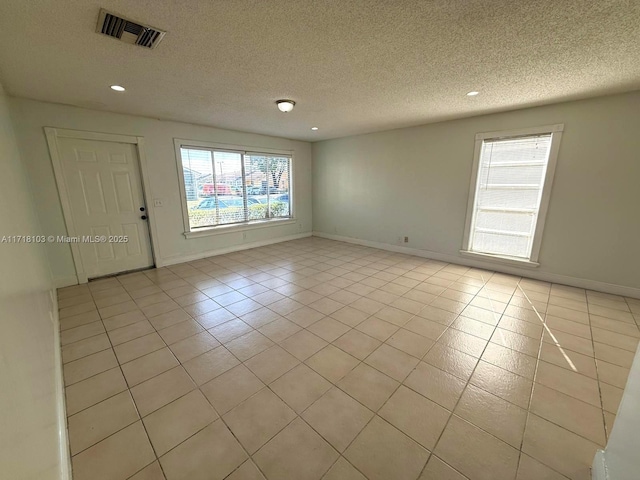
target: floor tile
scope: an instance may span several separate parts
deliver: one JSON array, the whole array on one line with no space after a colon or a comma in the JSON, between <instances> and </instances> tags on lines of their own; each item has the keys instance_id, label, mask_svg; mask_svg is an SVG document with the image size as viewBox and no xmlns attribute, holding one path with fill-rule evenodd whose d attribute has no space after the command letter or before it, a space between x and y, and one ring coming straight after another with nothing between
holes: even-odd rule
<instances>
[{"instance_id":1,"label":"floor tile","mask_svg":"<svg viewBox=\"0 0 640 480\"><path fill-rule=\"evenodd\" d=\"M514 478L517 470L519 453L516 449L460 418L454 415L449 422L443 433L434 453L454 468L470 478L481 480L492 480L498 478Z\"/></svg>"},{"instance_id":2,"label":"floor tile","mask_svg":"<svg viewBox=\"0 0 640 480\"><path fill-rule=\"evenodd\" d=\"M159 374L171 369L179 364L178 361L170 350L166 347L131 361L122 365L122 369L126 380L130 387L134 386Z\"/></svg>"},{"instance_id":3,"label":"floor tile","mask_svg":"<svg viewBox=\"0 0 640 480\"><path fill-rule=\"evenodd\" d=\"M349 306L346 306L332 313L331 317L351 327L354 327L366 320L370 315L366 313Z\"/></svg>"},{"instance_id":4,"label":"floor tile","mask_svg":"<svg viewBox=\"0 0 640 480\"><path fill-rule=\"evenodd\" d=\"M64 381L66 386L68 386L110 369L119 365L112 349L108 349L97 353L89 355L77 360L65 364L63 368Z\"/></svg>"},{"instance_id":5,"label":"floor tile","mask_svg":"<svg viewBox=\"0 0 640 480\"><path fill-rule=\"evenodd\" d=\"M603 407L604 410L613 414L617 414L618 408L622 398L623 390L617 387L612 386L605 383L600 383L600 388Z\"/></svg>"},{"instance_id":6,"label":"floor tile","mask_svg":"<svg viewBox=\"0 0 640 480\"><path fill-rule=\"evenodd\" d=\"M245 461L247 455L221 420L217 420L194 435L160 458L161 464L167 480L214 480L223 479Z\"/></svg>"},{"instance_id":7,"label":"floor tile","mask_svg":"<svg viewBox=\"0 0 640 480\"><path fill-rule=\"evenodd\" d=\"M252 460L247 460L230 475L225 480L265 480L265 478L259 470Z\"/></svg>"},{"instance_id":8,"label":"floor tile","mask_svg":"<svg viewBox=\"0 0 640 480\"><path fill-rule=\"evenodd\" d=\"M111 348L111 344L106 333L102 333L67 345L62 348L62 357L63 363L66 363L77 360L86 356Z\"/></svg>"},{"instance_id":9,"label":"floor tile","mask_svg":"<svg viewBox=\"0 0 640 480\"><path fill-rule=\"evenodd\" d=\"M417 358L421 359L434 344L435 342L432 340L423 336L401 328L386 341L387 344L393 347Z\"/></svg>"},{"instance_id":10,"label":"floor tile","mask_svg":"<svg viewBox=\"0 0 640 480\"><path fill-rule=\"evenodd\" d=\"M115 346L155 332L155 329L147 319L124 327L109 331L108 334L110 340L113 346Z\"/></svg>"},{"instance_id":11,"label":"floor tile","mask_svg":"<svg viewBox=\"0 0 640 480\"><path fill-rule=\"evenodd\" d=\"M358 436L345 452L345 457L371 480L386 480L392 478L396 480L408 480L417 478L427 461L429 452L398 430L378 417L375 417Z\"/></svg>"},{"instance_id":12,"label":"floor tile","mask_svg":"<svg viewBox=\"0 0 640 480\"><path fill-rule=\"evenodd\" d=\"M399 383L395 380L364 364L360 364L339 382L337 386L348 394L373 411L377 411L398 387Z\"/></svg>"},{"instance_id":13,"label":"floor tile","mask_svg":"<svg viewBox=\"0 0 640 480\"><path fill-rule=\"evenodd\" d=\"M65 330L60 333L60 342L62 346L65 346L100 334L104 334L105 330L102 322L94 322L66 330Z\"/></svg>"},{"instance_id":14,"label":"floor tile","mask_svg":"<svg viewBox=\"0 0 640 480\"><path fill-rule=\"evenodd\" d=\"M191 391L197 387L182 367L176 367L170 370L136 386L130 389L138 410L143 417Z\"/></svg>"},{"instance_id":15,"label":"floor tile","mask_svg":"<svg viewBox=\"0 0 640 480\"><path fill-rule=\"evenodd\" d=\"M326 317L316 322L307 328L311 332L328 342L332 342L350 330L352 328L330 317Z\"/></svg>"},{"instance_id":16,"label":"floor tile","mask_svg":"<svg viewBox=\"0 0 640 480\"><path fill-rule=\"evenodd\" d=\"M463 475L444 462L435 455L431 455L426 466L418 480L464 480L468 478Z\"/></svg>"},{"instance_id":17,"label":"floor tile","mask_svg":"<svg viewBox=\"0 0 640 480\"><path fill-rule=\"evenodd\" d=\"M128 478L155 460L155 456L144 429L142 422L138 421L103 440L73 457L72 464L74 480L111 480L115 478Z\"/></svg>"},{"instance_id":18,"label":"floor tile","mask_svg":"<svg viewBox=\"0 0 640 480\"><path fill-rule=\"evenodd\" d=\"M195 390L175 400L142 419L157 456L161 456L218 418L218 416L204 396L199 390Z\"/></svg>"},{"instance_id":19,"label":"floor tile","mask_svg":"<svg viewBox=\"0 0 640 480\"><path fill-rule=\"evenodd\" d=\"M116 346L115 345L114 350L120 364L123 364L163 348L167 345L158 334L155 332Z\"/></svg>"},{"instance_id":20,"label":"floor tile","mask_svg":"<svg viewBox=\"0 0 640 480\"><path fill-rule=\"evenodd\" d=\"M380 341L361 332L355 329L349 331L332 343L334 345L358 359L363 361L367 356L381 345Z\"/></svg>"},{"instance_id":21,"label":"floor tile","mask_svg":"<svg viewBox=\"0 0 640 480\"><path fill-rule=\"evenodd\" d=\"M201 332L205 329L200 324L194 320L187 320L185 321L158 331L158 333L167 344L170 345L184 339Z\"/></svg>"},{"instance_id":22,"label":"floor tile","mask_svg":"<svg viewBox=\"0 0 640 480\"><path fill-rule=\"evenodd\" d=\"M606 444L602 410L580 400L564 394L556 390L540 385L535 385L531 402L530 411L547 420L603 446Z\"/></svg>"},{"instance_id":23,"label":"floor tile","mask_svg":"<svg viewBox=\"0 0 640 480\"><path fill-rule=\"evenodd\" d=\"M521 455L516 480L566 480L566 477L548 467L529 456L523 453Z\"/></svg>"},{"instance_id":24,"label":"floor tile","mask_svg":"<svg viewBox=\"0 0 640 480\"><path fill-rule=\"evenodd\" d=\"M436 367L460 378L464 380L468 380L473 372L475 367L478 362L477 358L455 349L436 343L422 360Z\"/></svg>"},{"instance_id":25,"label":"floor tile","mask_svg":"<svg viewBox=\"0 0 640 480\"><path fill-rule=\"evenodd\" d=\"M559 391L597 407L601 407L598 385L597 381L576 372L568 370L540 360L538 367L536 378L536 382Z\"/></svg>"},{"instance_id":26,"label":"floor tile","mask_svg":"<svg viewBox=\"0 0 640 480\"><path fill-rule=\"evenodd\" d=\"M164 474L158 461L156 461L141 470L128 480L166 480Z\"/></svg>"},{"instance_id":27,"label":"floor tile","mask_svg":"<svg viewBox=\"0 0 640 480\"><path fill-rule=\"evenodd\" d=\"M520 449L527 416L526 410L472 385L468 385L465 390L454 412L458 416L500 439L515 448Z\"/></svg>"},{"instance_id":28,"label":"floor tile","mask_svg":"<svg viewBox=\"0 0 640 480\"><path fill-rule=\"evenodd\" d=\"M225 345L228 350L241 361L245 361L275 344L274 343L258 331L252 331L229 342Z\"/></svg>"},{"instance_id":29,"label":"floor tile","mask_svg":"<svg viewBox=\"0 0 640 480\"><path fill-rule=\"evenodd\" d=\"M306 360L307 365L331 382L336 383L354 368L359 363L359 360L336 347L329 345Z\"/></svg>"},{"instance_id":30,"label":"floor tile","mask_svg":"<svg viewBox=\"0 0 640 480\"><path fill-rule=\"evenodd\" d=\"M299 414L314 402L331 387L331 383L307 366L302 363L279 378L270 385L270 388L292 408Z\"/></svg>"},{"instance_id":31,"label":"floor tile","mask_svg":"<svg viewBox=\"0 0 640 480\"><path fill-rule=\"evenodd\" d=\"M281 342L279 345L301 361L305 360L326 346L327 342L319 337L305 330L302 330Z\"/></svg>"},{"instance_id":32,"label":"floor tile","mask_svg":"<svg viewBox=\"0 0 640 480\"><path fill-rule=\"evenodd\" d=\"M292 422L257 452L254 456L254 460L269 480L319 480L332 465L338 457L338 453L324 440L305 423L299 418Z\"/></svg>"},{"instance_id":33,"label":"floor tile","mask_svg":"<svg viewBox=\"0 0 640 480\"><path fill-rule=\"evenodd\" d=\"M366 480L366 477L361 473L347 461L344 457L340 457L323 478L323 480Z\"/></svg>"},{"instance_id":34,"label":"floor tile","mask_svg":"<svg viewBox=\"0 0 640 480\"><path fill-rule=\"evenodd\" d=\"M120 430L137 421L139 417L129 391L125 391L107 399L68 418L68 429L71 455L75 455L102 440L108 436Z\"/></svg>"},{"instance_id":35,"label":"floor tile","mask_svg":"<svg viewBox=\"0 0 640 480\"><path fill-rule=\"evenodd\" d=\"M246 361L245 364L263 383L269 384L300 363L295 357L279 346L275 345Z\"/></svg>"},{"instance_id":36,"label":"floor tile","mask_svg":"<svg viewBox=\"0 0 640 480\"><path fill-rule=\"evenodd\" d=\"M382 342L386 341L391 336L399 329L399 327L383 320L373 317L371 317L361 323L355 328L363 333L375 338Z\"/></svg>"},{"instance_id":37,"label":"floor tile","mask_svg":"<svg viewBox=\"0 0 640 480\"><path fill-rule=\"evenodd\" d=\"M210 381L201 386L201 390L220 415L222 415L264 387L264 384L248 368L243 365L238 365Z\"/></svg>"},{"instance_id":38,"label":"floor tile","mask_svg":"<svg viewBox=\"0 0 640 480\"><path fill-rule=\"evenodd\" d=\"M392 378L400 382L404 380L418 363L418 359L408 354L386 344L383 344L368 356L364 361L369 365L373 367Z\"/></svg>"},{"instance_id":39,"label":"floor tile","mask_svg":"<svg viewBox=\"0 0 640 480\"><path fill-rule=\"evenodd\" d=\"M335 387L333 387L314 403L303 413L302 417L338 451L343 452L350 443L360 432L375 414L348 395Z\"/></svg>"},{"instance_id":40,"label":"floor tile","mask_svg":"<svg viewBox=\"0 0 640 480\"><path fill-rule=\"evenodd\" d=\"M296 416L295 412L289 407L269 389L264 389L259 392L227 413L223 418L235 436L247 450L250 454L254 453L263 445L293 420Z\"/></svg>"},{"instance_id":41,"label":"floor tile","mask_svg":"<svg viewBox=\"0 0 640 480\"><path fill-rule=\"evenodd\" d=\"M533 380L537 362L535 358L493 343L489 343L483 353L481 359L496 366L516 374L527 378Z\"/></svg>"},{"instance_id":42,"label":"floor tile","mask_svg":"<svg viewBox=\"0 0 640 480\"><path fill-rule=\"evenodd\" d=\"M531 393L533 385L530 380L502 369L486 362L480 361L470 380L470 383L480 388L522 408L528 408Z\"/></svg>"},{"instance_id":43,"label":"floor tile","mask_svg":"<svg viewBox=\"0 0 640 480\"><path fill-rule=\"evenodd\" d=\"M220 342L213 337L210 333L205 331L196 334L179 341L169 346L169 348L180 362L184 363L220 345Z\"/></svg>"},{"instance_id":44,"label":"floor tile","mask_svg":"<svg viewBox=\"0 0 640 480\"><path fill-rule=\"evenodd\" d=\"M596 451L599 447L594 443L567 430L543 419L531 413L528 420L523 443L522 451L544 464L574 480L590 478L590 468Z\"/></svg>"},{"instance_id":45,"label":"floor tile","mask_svg":"<svg viewBox=\"0 0 640 480\"><path fill-rule=\"evenodd\" d=\"M540 353L539 358L544 361L566 369L572 371L582 374L595 379L597 378L596 364L593 357L581 354L574 351L568 350L553 344L543 343Z\"/></svg>"},{"instance_id":46,"label":"floor tile","mask_svg":"<svg viewBox=\"0 0 640 480\"><path fill-rule=\"evenodd\" d=\"M416 316L407 323L404 327L405 329L428 338L435 341L444 333L447 328L447 326L432 320L418 316Z\"/></svg>"},{"instance_id":47,"label":"floor tile","mask_svg":"<svg viewBox=\"0 0 640 480\"><path fill-rule=\"evenodd\" d=\"M67 415L72 415L123 391L127 390L128 387L119 367L116 367L69 386L65 389L66 397L66 405Z\"/></svg>"},{"instance_id":48,"label":"floor tile","mask_svg":"<svg viewBox=\"0 0 640 480\"><path fill-rule=\"evenodd\" d=\"M201 385L239 364L241 362L223 346L219 346L184 363L183 366L194 381L199 385Z\"/></svg>"},{"instance_id":49,"label":"floor tile","mask_svg":"<svg viewBox=\"0 0 640 480\"><path fill-rule=\"evenodd\" d=\"M259 328L258 331L271 340L277 343L282 341L301 330L301 327L283 317L267 324Z\"/></svg>"},{"instance_id":50,"label":"floor tile","mask_svg":"<svg viewBox=\"0 0 640 480\"><path fill-rule=\"evenodd\" d=\"M380 410L379 415L407 435L427 449L432 451L450 416L450 412L428 399L404 386L401 387L394 393Z\"/></svg>"},{"instance_id":51,"label":"floor tile","mask_svg":"<svg viewBox=\"0 0 640 480\"><path fill-rule=\"evenodd\" d=\"M404 382L405 385L438 404L449 410L453 410L465 387L465 382L457 377L424 362L420 362Z\"/></svg>"}]
</instances>

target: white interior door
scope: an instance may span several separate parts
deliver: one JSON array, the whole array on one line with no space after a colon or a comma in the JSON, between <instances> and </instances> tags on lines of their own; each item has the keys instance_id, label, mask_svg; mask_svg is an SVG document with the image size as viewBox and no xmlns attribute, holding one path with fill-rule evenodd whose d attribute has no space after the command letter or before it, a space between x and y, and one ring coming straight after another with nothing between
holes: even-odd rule
<instances>
[{"instance_id":1,"label":"white interior door","mask_svg":"<svg viewBox=\"0 0 640 480\"><path fill-rule=\"evenodd\" d=\"M91 278L152 266L153 260L147 223L146 217L147 213L142 190L137 150L134 144L71 138L58 138L58 150L76 235L80 237L106 237L107 242L82 241L78 243L84 273Z\"/></svg>"}]
</instances>

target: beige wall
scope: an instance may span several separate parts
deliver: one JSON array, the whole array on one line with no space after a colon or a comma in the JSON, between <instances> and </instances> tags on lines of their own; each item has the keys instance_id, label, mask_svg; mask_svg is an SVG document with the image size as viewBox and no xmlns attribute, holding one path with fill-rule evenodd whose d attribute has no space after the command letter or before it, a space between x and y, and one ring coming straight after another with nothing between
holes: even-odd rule
<instances>
[{"instance_id":1,"label":"beige wall","mask_svg":"<svg viewBox=\"0 0 640 480\"><path fill-rule=\"evenodd\" d=\"M409 236L410 242L404 246L427 251L450 260L469 261L458 254L462 244L476 133L562 123L565 125L539 259L541 266L530 275L556 275L555 280L577 279L640 288L640 91L626 94L560 104L325 141L313 144L313 214L315 231L374 242L398 245L398 236ZM582 286L596 286L593 282L582 282ZM627 288L626 293L640 293Z\"/></svg>"},{"instance_id":2,"label":"beige wall","mask_svg":"<svg viewBox=\"0 0 640 480\"><path fill-rule=\"evenodd\" d=\"M66 231L49 153L43 130L44 126L107 133L113 133L144 137L151 190L147 195L149 213L154 216L158 229L156 258L164 262L176 263L209 252L311 232L312 220L311 193L311 148L310 143L175 122L156 120L144 117L116 114L24 99L11 98L9 102L17 137L27 165L43 230L51 235L65 235ZM294 150L294 208L298 223L205 237L186 239L183 234L184 229L173 138L187 139L262 148ZM48 244L46 248L54 278L59 285L72 283L75 272L70 246L62 244ZM161 198L166 201L163 207L154 208L152 198Z\"/></svg>"},{"instance_id":3,"label":"beige wall","mask_svg":"<svg viewBox=\"0 0 640 480\"><path fill-rule=\"evenodd\" d=\"M60 417L62 397L59 380L59 351L57 335L57 312L53 304L51 278L43 246L39 244L18 244L0 243L0 263L2 270L0 277L0 402L0 478L16 480L44 480L61 478L66 463L60 461L61 457L59 429L65 428L64 416ZM0 236L42 234L15 138L6 99L0 86ZM66 456L66 445L61 452Z\"/></svg>"}]
</instances>

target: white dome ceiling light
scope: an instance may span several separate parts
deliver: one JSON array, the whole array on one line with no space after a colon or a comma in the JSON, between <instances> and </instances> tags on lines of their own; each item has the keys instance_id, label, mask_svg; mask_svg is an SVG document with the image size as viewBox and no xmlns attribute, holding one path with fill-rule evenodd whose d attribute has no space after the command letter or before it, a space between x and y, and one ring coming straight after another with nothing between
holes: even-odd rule
<instances>
[{"instance_id":1,"label":"white dome ceiling light","mask_svg":"<svg viewBox=\"0 0 640 480\"><path fill-rule=\"evenodd\" d=\"M471 91L466 94L468 96L475 96L479 94L479 92L477 91Z\"/></svg>"},{"instance_id":2,"label":"white dome ceiling light","mask_svg":"<svg viewBox=\"0 0 640 480\"><path fill-rule=\"evenodd\" d=\"M276 102L278 109L282 112L287 113L292 111L295 105L295 101L286 99L282 99L277 101Z\"/></svg>"},{"instance_id":3,"label":"white dome ceiling light","mask_svg":"<svg viewBox=\"0 0 640 480\"><path fill-rule=\"evenodd\" d=\"M125 91L125 88L119 85L111 85L110 88L115 91L121 92Z\"/></svg>"}]
</instances>

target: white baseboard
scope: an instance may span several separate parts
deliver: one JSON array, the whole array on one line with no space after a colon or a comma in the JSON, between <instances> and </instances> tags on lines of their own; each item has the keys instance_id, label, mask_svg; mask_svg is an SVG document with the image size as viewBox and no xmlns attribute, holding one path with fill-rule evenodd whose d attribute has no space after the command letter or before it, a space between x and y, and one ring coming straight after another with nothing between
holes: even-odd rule
<instances>
[{"instance_id":1,"label":"white baseboard","mask_svg":"<svg viewBox=\"0 0 640 480\"><path fill-rule=\"evenodd\" d=\"M283 236L261 241L239 244L228 247L211 250L194 254L174 256L156 260L156 267L162 267L187 262L193 261L208 257L226 254L258 247L289 241L309 237L313 235L310 231L305 233Z\"/></svg>"},{"instance_id":2,"label":"white baseboard","mask_svg":"<svg viewBox=\"0 0 640 480\"><path fill-rule=\"evenodd\" d=\"M50 314L54 332L54 351L56 395L57 405L56 405L58 429L60 464L60 480L71 480L71 460L69 446L67 425L65 393L60 337L60 328L58 310L58 305L56 289L55 288L50 291L51 301Z\"/></svg>"},{"instance_id":3,"label":"white baseboard","mask_svg":"<svg viewBox=\"0 0 640 480\"><path fill-rule=\"evenodd\" d=\"M503 273L525 277L548 282L560 284L634 298L640 298L640 288L630 287L592 280L533 270L529 268L520 268L492 262L468 258L426 250L395 245L314 231L313 235L319 237L370 247L400 253L471 267L495 271Z\"/></svg>"},{"instance_id":4,"label":"white baseboard","mask_svg":"<svg viewBox=\"0 0 640 480\"><path fill-rule=\"evenodd\" d=\"M606 467L605 454L604 450L598 450L595 455L592 466L591 472L591 476L592 480L608 480L608 476Z\"/></svg>"},{"instance_id":5,"label":"white baseboard","mask_svg":"<svg viewBox=\"0 0 640 480\"><path fill-rule=\"evenodd\" d=\"M76 285L79 283L76 275L70 275L72 276L58 277L57 277L53 279L53 283L55 288L61 288L69 286Z\"/></svg>"}]
</instances>

